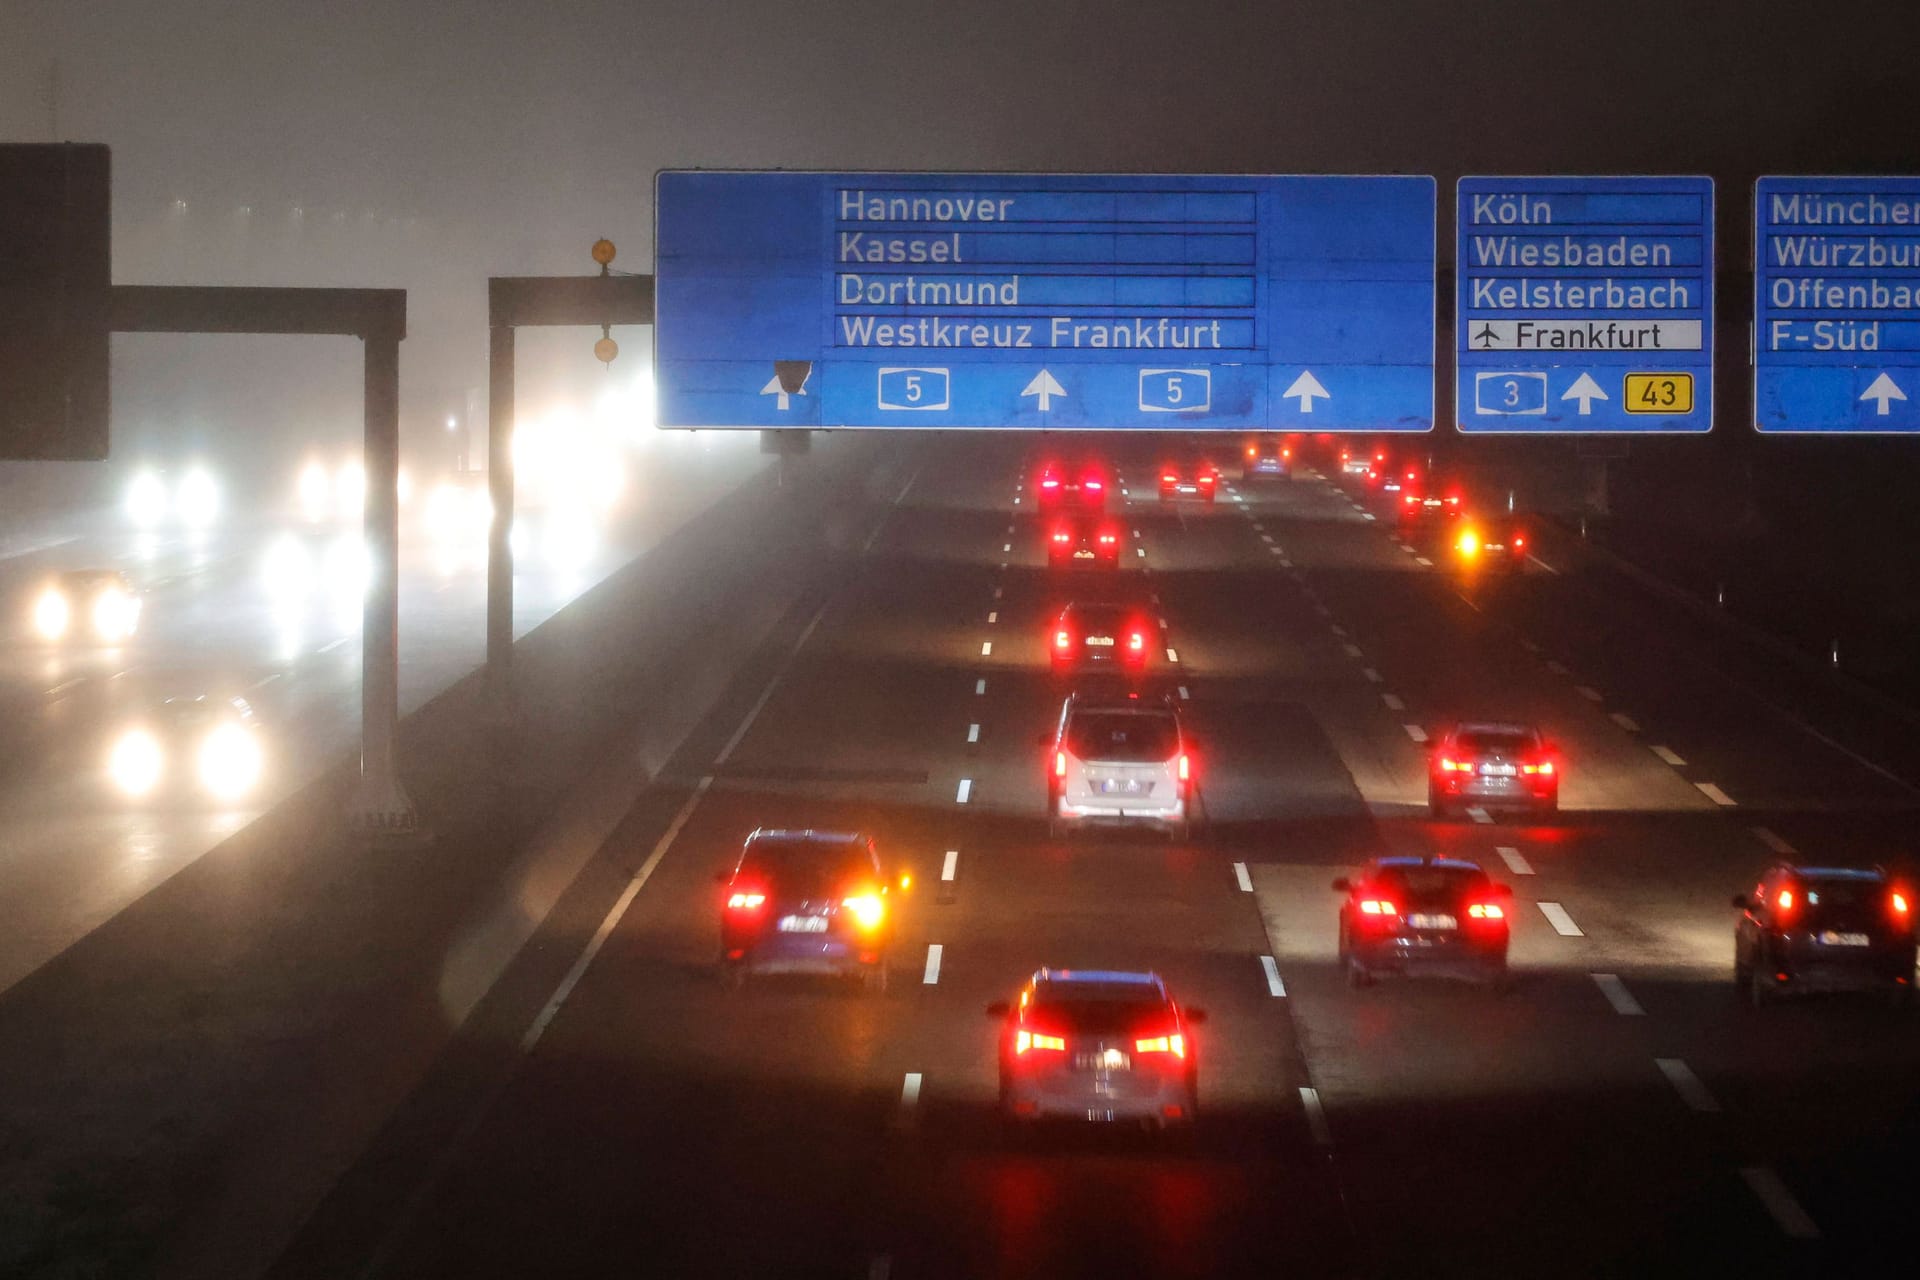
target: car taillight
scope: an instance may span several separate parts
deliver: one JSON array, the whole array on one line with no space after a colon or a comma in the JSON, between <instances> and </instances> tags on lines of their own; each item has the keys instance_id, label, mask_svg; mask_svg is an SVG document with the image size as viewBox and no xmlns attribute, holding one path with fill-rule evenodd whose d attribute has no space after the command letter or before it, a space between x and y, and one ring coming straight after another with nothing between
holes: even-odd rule
<instances>
[{"instance_id":1,"label":"car taillight","mask_svg":"<svg viewBox=\"0 0 1920 1280\"><path fill-rule=\"evenodd\" d=\"M1450 505L1455 506L1459 506L1461 502L1460 496L1456 495L1449 495L1445 501Z\"/></svg>"},{"instance_id":2,"label":"car taillight","mask_svg":"<svg viewBox=\"0 0 1920 1280\"><path fill-rule=\"evenodd\" d=\"M766 898L763 893L755 892L733 892L726 901L728 909L738 911L756 911L764 905Z\"/></svg>"},{"instance_id":3,"label":"car taillight","mask_svg":"<svg viewBox=\"0 0 1920 1280\"><path fill-rule=\"evenodd\" d=\"M1513 545L1515 550L1523 549L1526 544L1524 537L1516 536L1513 540Z\"/></svg>"},{"instance_id":4,"label":"car taillight","mask_svg":"<svg viewBox=\"0 0 1920 1280\"><path fill-rule=\"evenodd\" d=\"M1128 645L1130 650L1137 652L1143 652L1145 647L1145 634L1136 630L1129 635Z\"/></svg>"},{"instance_id":5,"label":"car taillight","mask_svg":"<svg viewBox=\"0 0 1920 1280\"><path fill-rule=\"evenodd\" d=\"M861 929L872 930L881 924L885 915L885 904L877 894L867 893L844 898L841 905L853 915L856 923Z\"/></svg>"},{"instance_id":6,"label":"car taillight","mask_svg":"<svg viewBox=\"0 0 1920 1280\"><path fill-rule=\"evenodd\" d=\"M1070 540L1070 535L1068 531L1061 530L1053 533L1052 539L1055 543L1064 544Z\"/></svg>"},{"instance_id":7,"label":"car taillight","mask_svg":"<svg viewBox=\"0 0 1920 1280\"><path fill-rule=\"evenodd\" d=\"M1035 1050L1064 1052L1065 1042L1062 1037L1022 1029L1015 1032L1015 1055L1022 1055Z\"/></svg>"},{"instance_id":8,"label":"car taillight","mask_svg":"<svg viewBox=\"0 0 1920 1280\"><path fill-rule=\"evenodd\" d=\"M1471 919L1496 920L1504 919L1504 910L1500 905L1492 903L1475 903L1468 906L1468 914Z\"/></svg>"},{"instance_id":9,"label":"car taillight","mask_svg":"<svg viewBox=\"0 0 1920 1280\"><path fill-rule=\"evenodd\" d=\"M1170 484L1174 484L1178 482L1178 475L1172 472L1162 473L1161 479L1162 483Z\"/></svg>"},{"instance_id":10,"label":"car taillight","mask_svg":"<svg viewBox=\"0 0 1920 1280\"><path fill-rule=\"evenodd\" d=\"M1066 774L1067 756L1064 751L1056 751L1054 762L1054 773L1056 777L1064 778Z\"/></svg>"},{"instance_id":11,"label":"car taillight","mask_svg":"<svg viewBox=\"0 0 1920 1280\"><path fill-rule=\"evenodd\" d=\"M1154 1036L1137 1038L1135 1042L1135 1052L1141 1054L1166 1053L1183 1060L1186 1055L1185 1035L1177 1032Z\"/></svg>"},{"instance_id":12,"label":"car taillight","mask_svg":"<svg viewBox=\"0 0 1920 1280\"><path fill-rule=\"evenodd\" d=\"M1206 473L1199 476L1198 481L1201 487L1211 487L1216 483L1217 477L1210 473Z\"/></svg>"},{"instance_id":13,"label":"car taillight","mask_svg":"<svg viewBox=\"0 0 1920 1280\"><path fill-rule=\"evenodd\" d=\"M1058 479L1054 477L1044 477L1040 483L1042 489L1057 489L1060 483Z\"/></svg>"},{"instance_id":14,"label":"car taillight","mask_svg":"<svg viewBox=\"0 0 1920 1280\"><path fill-rule=\"evenodd\" d=\"M1246 451L1247 458L1255 458L1257 455L1257 447L1249 446Z\"/></svg>"},{"instance_id":15,"label":"car taillight","mask_svg":"<svg viewBox=\"0 0 1920 1280\"><path fill-rule=\"evenodd\" d=\"M1375 457L1376 461L1384 462L1387 455L1383 449L1376 452Z\"/></svg>"},{"instance_id":16,"label":"car taillight","mask_svg":"<svg viewBox=\"0 0 1920 1280\"><path fill-rule=\"evenodd\" d=\"M1413 505L1419 500L1417 495L1410 493L1403 494L1403 502L1408 505Z\"/></svg>"},{"instance_id":17,"label":"car taillight","mask_svg":"<svg viewBox=\"0 0 1920 1280\"><path fill-rule=\"evenodd\" d=\"M1375 899L1364 899L1359 903L1362 914L1376 916L1398 916L1395 904L1389 900Z\"/></svg>"},{"instance_id":18,"label":"car taillight","mask_svg":"<svg viewBox=\"0 0 1920 1280\"><path fill-rule=\"evenodd\" d=\"M1462 761L1442 756L1439 761L1440 767L1443 772L1473 772L1473 763L1469 761Z\"/></svg>"},{"instance_id":19,"label":"car taillight","mask_svg":"<svg viewBox=\"0 0 1920 1280\"><path fill-rule=\"evenodd\" d=\"M1908 900L1902 893L1895 891L1890 894L1889 905L1894 914L1903 917L1907 916L1910 910Z\"/></svg>"},{"instance_id":20,"label":"car taillight","mask_svg":"<svg viewBox=\"0 0 1920 1280\"><path fill-rule=\"evenodd\" d=\"M1182 752L1177 756L1176 770L1178 779L1183 782L1189 781L1191 776L1191 764L1189 754Z\"/></svg>"},{"instance_id":21,"label":"car taillight","mask_svg":"<svg viewBox=\"0 0 1920 1280\"><path fill-rule=\"evenodd\" d=\"M1783 888L1777 895L1775 904L1778 911L1783 915L1792 911L1795 899L1792 890Z\"/></svg>"},{"instance_id":22,"label":"car taillight","mask_svg":"<svg viewBox=\"0 0 1920 1280\"><path fill-rule=\"evenodd\" d=\"M1291 454L1291 448L1283 448L1281 451L1281 456L1283 459L1290 458Z\"/></svg>"},{"instance_id":23,"label":"car taillight","mask_svg":"<svg viewBox=\"0 0 1920 1280\"><path fill-rule=\"evenodd\" d=\"M1554 764L1550 761L1541 761L1536 763L1526 763L1521 766L1522 773L1528 775L1553 776L1556 771Z\"/></svg>"},{"instance_id":24,"label":"car taillight","mask_svg":"<svg viewBox=\"0 0 1920 1280\"><path fill-rule=\"evenodd\" d=\"M1117 535L1110 532L1099 534L1099 540L1102 545L1113 545L1117 543Z\"/></svg>"},{"instance_id":25,"label":"car taillight","mask_svg":"<svg viewBox=\"0 0 1920 1280\"><path fill-rule=\"evenodd\" d=\"M1471 530L1461 536L1457 543L1457 548L1462 555L1468 557L1474 557L1480 548L1480 540L1477 534Z\"/></svg>"},{"instance_id":26,"label":"car taillight","mask_svg":"<svg viewBox=\"0 0 1920 1280\"><path fill-rule=\"evenodd\" d=\"M1055 648L1063 650L1067 649L1071 646L1072 640L1071 634L1065 630L1057 630L1054 639Z\"/></svg>"},{"instance_id":27,"label":"car taillight","mask_svg":"<svg viewBox=\"0 0 1920 1280\"><path fill-rule=\"evenodd\" d=\"M1082 481L1083 488L1091 491L1098 492L1103 489L1103 483L1100 479L1088 478Z\"/></svg>"}]
</instances>

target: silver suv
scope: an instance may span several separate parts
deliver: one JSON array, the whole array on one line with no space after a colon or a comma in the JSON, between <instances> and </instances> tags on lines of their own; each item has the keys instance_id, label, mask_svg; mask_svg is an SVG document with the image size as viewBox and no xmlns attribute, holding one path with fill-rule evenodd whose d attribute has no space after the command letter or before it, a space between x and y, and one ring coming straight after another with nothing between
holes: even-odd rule
<instances>
[{"instance_id":1,"label":"silver suv","mask_svg":"<svg viewBox=\"0 0 1920 1280\"><path fill-rule=\"evenodd\" d=\"M1139 824L1159 827L1176 839L1185 840L1190 832L1190 810L1194 778L1188 743L1176 708L1167 701L1143 701L1136 698L1095 700L1076 693L1066 699L1048 754L1048 830L1056 838L1090 824Z\"/></svg>"}]
</instances>

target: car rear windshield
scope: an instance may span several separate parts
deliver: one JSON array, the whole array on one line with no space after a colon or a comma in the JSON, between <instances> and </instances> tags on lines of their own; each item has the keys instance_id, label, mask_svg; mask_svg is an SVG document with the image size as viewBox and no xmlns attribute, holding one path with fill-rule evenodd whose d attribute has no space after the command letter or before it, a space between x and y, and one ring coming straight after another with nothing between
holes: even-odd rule
<instances>
[{"instance_id":1,"label":"car rear windshield","mask_svg":"<svg viewBox=\"0 0 1920 1280\"><path fill-rule=\"evenodd\" d=\"M1068 611L1068 620L1089 633L1115 633L1123 626L1126 610L1111 606L1085 606L1077 605Z\"/></svg>"},{"instance_id":2,"label":"car rear windshield","mask_svg":"<svg viewBox=\"0 0 1920 1280\"><path fill-rule=\"evenodd\" d=\"M1825 916L1854 916L1864 911L1877 910L1886 900L1888 889L1884 881L1850 880L1813 880L1805 884L1805 901L1809 916L1816 921Z\"/></svg>"},{"instance_id":3,"label":"car rear windshield","mask_svg":"<svg viewBox=\"0 0 1920 1280\"><path fill-rule=\"evenodd\" d=\"M1413 897L1426 898L1468 894L1487 885L1488 881L1483 872L1465 869L1424 867L1382 868L1374 878L1374 883L1387 892L1399 892Z\"/></svg>"},{"instance_id":4,"label":"car rear windshield","mask_svg":"<svg viewBox=\"0 0 1920 1280\"><path fill-rule=\"evenodd\" d=\"M756 841L748 850L741 865L740 874L768 886L772 892L782 895L808 897L832 894L852 880L873 877L872 865L863 846L797 841Z\"/></svg>"},{"instance_id":5,"label":"car rear windshield","mask_svg":"<svg viewBox=\"0 0 1920 1280\"><path fill-rule=\"evenodd\" d=\"M1492 753L1521 754L1533 749L1535 739L1530 735L1521 733L1484 731L1463 731L1457 735L1456 742L1463 751Z\"/></svg>"},{"instance_id":6,"label":"car rear windshield","mask_svg":"<svg viewBox=\"0 0 1920 1280\"><path fill-rule=\"evenodd\" d=\"M1082 760L1130 762L1159 762L1171 759L1179 749L1177 727L1172 716L1132 713L1078 712L1070 718L1066 743L1071 754Z\"/></svg>"},{"instance_id":7,"label":"car rear windshield","mask_svg":"<svg viewBox=\"0 0 1920 1280\"><path fill-rule=\"evenodd\" d=\"M1096 1035L1101 1034L1134 1032L1170 1019L1166 1005L1157 999L1142 999L1137 990L1107 998L1085 998L1077 995L1063 1000L1043 986L1036 993L1032 1016L1036 1023L1068 1033Z\"/></svg>"}]
</instances>

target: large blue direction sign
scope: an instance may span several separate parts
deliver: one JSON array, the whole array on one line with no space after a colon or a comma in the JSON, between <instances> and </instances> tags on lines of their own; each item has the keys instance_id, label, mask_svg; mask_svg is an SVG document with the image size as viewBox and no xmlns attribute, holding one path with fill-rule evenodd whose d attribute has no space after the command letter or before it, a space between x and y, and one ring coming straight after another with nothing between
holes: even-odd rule
<instances>
[{"instance_id":1,"label":"large blue direction sign","mask_svg":"<svg viewBox=\"0 0 1920 1280\"><path fill-rule=\"evenodd\" d=\"M1755 425L1762 432L1920 433L1920 177L1761 177L1755 187Z\"/></svg>"},{"instance_id":2,"label":"large blue direction sign","mask_svg":"<svg viewBox=\"0 0 1920 1280\"><path fill-rule=\"evenodd\" d=\"M662 172L657 179L655 374L662 427L747 427L1431 430L1433 419L1435 186L1427 177L1358 177Z\"/></svg>"},{"instance_id":3,"label":"large blue direction sign","mask_svg":"<svg viewBox=\"0 0 1920 1280\"><path fill-rule=\"evenodd\" d=\"M1711 428L1714 260L1712 179L1703 177L1468 177L1459 181L1455 362L1457 422L1463 432L1552 433L1706 432Z\"/></svg>"}]
</instances>

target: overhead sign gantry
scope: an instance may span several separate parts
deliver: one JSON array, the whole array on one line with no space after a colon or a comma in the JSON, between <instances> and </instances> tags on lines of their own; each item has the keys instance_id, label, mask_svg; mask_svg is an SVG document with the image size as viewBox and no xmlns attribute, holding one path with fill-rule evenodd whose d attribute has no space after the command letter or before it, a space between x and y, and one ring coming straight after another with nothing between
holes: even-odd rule
<instances>
[{"instance_id":1,"label":"overhead sign gantry","mask_svg":"<svg viewBox=\"0 0 1920 1280\"><path fill-rule=\"evenodd\" d=\"M1433 423L1435 188L1431 177L1356 177L710 172L665 172L657 178L655 379L662 427L859 428L1285 429L1429 431Z\"/></svg>"},{"instance_id":2,"label":"overhead sign gantry","mask_svg":"<svg viewBox=\"0 0 1920 1280\"><path fill-rule=\"evenodd\" d=\"M1464 177L1458 185L1455 352L1456 420L1463 433L1706 433L1711 427L1714 320L1714 189L1710 177Z\"/></svg>"},{"instance_id":3,"label":"overhead sign gantry","mask_svg":"<svg viewBox=\"0 0 1920 1280\"><path fill-rule=\"evenodd\" d=\"M1754 423L1761 432L1920 433L1920 177L1761 177L1755 185Z\"/></svg>"}]
</instances>

